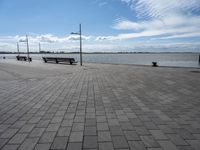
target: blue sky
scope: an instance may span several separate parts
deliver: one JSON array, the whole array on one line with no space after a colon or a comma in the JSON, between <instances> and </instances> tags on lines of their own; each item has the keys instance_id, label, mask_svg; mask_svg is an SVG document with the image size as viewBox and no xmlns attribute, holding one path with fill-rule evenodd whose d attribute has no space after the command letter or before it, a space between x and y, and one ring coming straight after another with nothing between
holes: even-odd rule
<instances>
[{"instance_id":1,"label":"blue sky","mask_svg":"<svg viewBox=\"0 0 200 150\"><path fill-rule=\"evenodd\" d=\"M38 51L38 43L40 42L43 50L58 51L78 51L78 37L74 35L69 35L73 31L78 31L78 26L81 22L83 33L83 51L153 51L155 52L160 51L164 52L168 51L172 52L179 51L200 52L200 0L114 0L0 0L0 51L16 51L16 43L24 38L27 33L29 37L30 47L30 51ZM24 43L20 43L20 49L25 52L25 47Z\"/></svg>"}]
</instances>

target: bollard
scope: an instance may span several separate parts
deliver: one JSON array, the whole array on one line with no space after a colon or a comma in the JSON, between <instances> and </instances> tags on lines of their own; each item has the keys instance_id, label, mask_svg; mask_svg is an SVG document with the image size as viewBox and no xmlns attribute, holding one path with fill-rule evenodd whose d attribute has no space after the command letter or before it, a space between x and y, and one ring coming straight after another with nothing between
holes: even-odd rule
<instances>
[{"instance_id":1,"label":"bollard","mask_svg":"<svg viewBox=\"0 0 200 150\"><path fill-rule=\"evenodd\" d=\"M199 64L200 62L200 54L199 56Z\"/></svg>"},{"instance_id":2,"label":"bollard","mask_svg":"<svg viewBox=\"0 0 200 150\"><path fill-rule=\"evenodd\" d=\"M152 67L158 67L157 62L152 62Z\"/></svg>"}]
</instances>

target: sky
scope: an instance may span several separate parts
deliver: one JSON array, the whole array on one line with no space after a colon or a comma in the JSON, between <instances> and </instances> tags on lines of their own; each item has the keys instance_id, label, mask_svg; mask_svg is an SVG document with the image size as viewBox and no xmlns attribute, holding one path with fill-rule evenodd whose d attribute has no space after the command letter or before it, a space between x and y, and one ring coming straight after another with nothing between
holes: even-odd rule
<instances>
[{"instance_id":1,"label":"sky","mask_svg":"<svg viewBox=\"0 0 200 150\"><path fill-rule=\"evenodd\" d=\"M70 52L79 50L79 36L70 34L72 32L79 32L79 25L81 22L82 28L83 51L88 52L200 52L200 0L0 0L0 51L6 51L17 52L17 41L19 43L20 51L26 51L26 46L24 42L19 42L25 40L25 35L28 35L30 51L35 52L39 51L39 42L41 45L41 49L45 51L61 51Z\"/></svg>"}]
</instances>

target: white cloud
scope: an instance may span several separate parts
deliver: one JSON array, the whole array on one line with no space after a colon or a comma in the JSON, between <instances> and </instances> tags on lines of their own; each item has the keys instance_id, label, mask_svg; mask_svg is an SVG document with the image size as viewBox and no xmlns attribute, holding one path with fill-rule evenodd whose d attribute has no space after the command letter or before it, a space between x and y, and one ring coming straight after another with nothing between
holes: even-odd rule
<instances>
[{"instance_id":1,"label":"white cloud","mask_svg":"<svg viewBox=\"0 0 200 150\"><path fill-rule=\"evenodd\" d=\"M200 5L200 1L198 0L121 0L122 2L126 2L130 7L132 9L137 12L138 17L146 17L161 18L165 17L171 14L185 14L191 12L193 12L199 10Z\"/></svg>"},{"instance_id":2,"label":"white cloud","mask_svg":"<svg viewBox=\"0 0 200 150\"><path fill-rule=\"evenodd\" d=\"M187 36L190 37L194 36L195 37L200 35L198 34L193 34L198 32L200 28L200 16L189 17L185 16L170 16L172 17L168 17L161 19L157 19L150 21L136 22L132 22L128 20L119 22L113 26L114 29L123 30L132 30L132 33L120 34L114 38L118 39L117 38L121 39L138 38L142 37L161 36L170 36L167 34L173 35L177 35L173 37L176 38L186 38ZM185 36L180 36L183 35Z\"/></svg>"},{"instance_id":3,"label":"white cloud","mask_svg":"<svg viewBox=\"0 0 200 150\"><path fill-rule=\"evenodd\" d=\"M128 30L130 33L122 33L116 36L110 37L108 39L114 40L121 39L119 40L145 37L154 38L155 40L155 36L160 36L156 39L185 38L196 37L200 37L199 33L200 25L200 16L193 12L200 10L200 1L198 0L141 0L120 0L123 2L127 3L130 8L135 11L138 18L144 21L133 21L126 19L117 19L116 23L112 28L119 30Z\"/></svg>"}]
</instances>

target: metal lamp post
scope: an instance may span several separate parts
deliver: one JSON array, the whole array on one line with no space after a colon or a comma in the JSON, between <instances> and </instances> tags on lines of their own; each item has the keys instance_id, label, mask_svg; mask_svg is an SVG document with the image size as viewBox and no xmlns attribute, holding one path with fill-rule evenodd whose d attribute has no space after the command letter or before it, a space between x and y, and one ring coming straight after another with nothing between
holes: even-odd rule
<instances>
[{"instance_id":1,"label":"metal lamp post","mask_svg":"<svg viewBox=\"0 0 200 150\"><path fill-rule=\"evenodd\" d=\"M79 24L79 32L72 32L71 34L79 35L80 37L80 64L82 67L82 35L81 24Z\"/></svg>"},{"instance_id":2,"label":"metal lamp post","mask_svg":"<svg viewBox=\"0 0 200 150\"><path fill-rule=\"evenodd\" d=\"M29 52L29 48L28 39L28 35L26 35L27 50L28 60L30 63Z\"/></svg>"},{"instance_id":3,"label":"metal lamp post","mask_svg":"<svg viewBox=\"0 0 200 150\"><path fill-rule=\"evenodd\" d=\"M19 43L17 41L17 46L18 58L19 56Z\"/></svg>"}]
</instances>

